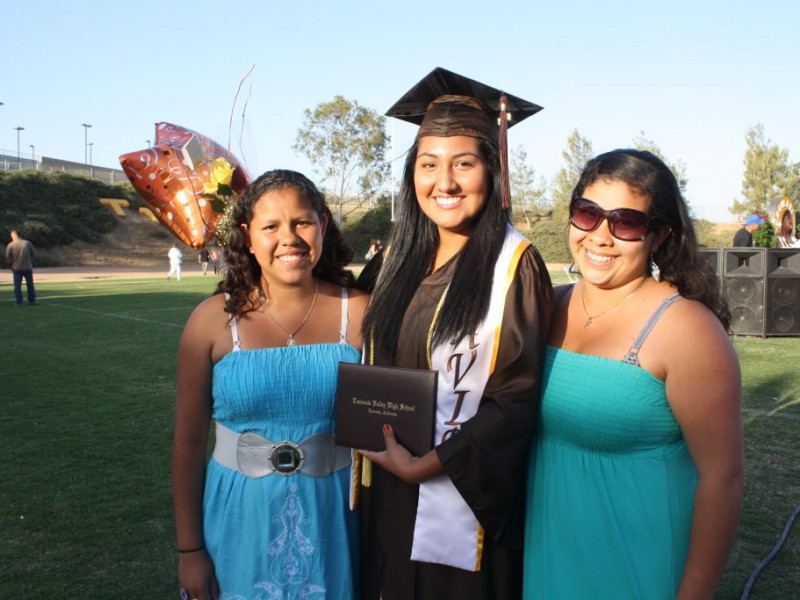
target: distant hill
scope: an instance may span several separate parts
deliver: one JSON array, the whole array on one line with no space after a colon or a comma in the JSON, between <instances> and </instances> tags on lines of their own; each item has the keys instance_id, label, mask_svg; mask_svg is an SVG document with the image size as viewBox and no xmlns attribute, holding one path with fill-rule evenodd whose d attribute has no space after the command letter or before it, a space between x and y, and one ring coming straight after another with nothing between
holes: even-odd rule
<instances>
[{"instance_id":1,"label":"distant hill","mask_svg":"<svg viewBox=\"0 0 800 600\"><path fill-rule=\"evenodd\" d=\"M153 266L167 263L166 254L172 243L178 243L187 258L195 255L195 251L183 245L161 225L138 213L138 208L144 205L140 197L127 182L110 185L93 178L56 171L43 172L29 169L16 171L0 171L0 249L4 250L9 240L9 231L15 229L34 244L37 252L35 263L37 267L56 266L91 266L108 265L131 266ZM124 210L124 217L117 216L107 207L100 203L99 198L114 198L127 201L130 207Z\"/></svg>"},{"instance_id":2,"label":"distant hill","mask_svg":"<svg viewBox=\"0 0 800 600\"><path fill-rule=\"evenodd\" d=\"M36 265L41 266L154 266L168 264L167 253L171 245L175 243L184 255L184 261L193 260L197 251L183 244L163 226L131 210L125 210L126 217L114 217L117 222L112 231L101 235L101 240L94 244L79 240L66 245L50 248L38 249Z\"/></svg>"}]
</instances>

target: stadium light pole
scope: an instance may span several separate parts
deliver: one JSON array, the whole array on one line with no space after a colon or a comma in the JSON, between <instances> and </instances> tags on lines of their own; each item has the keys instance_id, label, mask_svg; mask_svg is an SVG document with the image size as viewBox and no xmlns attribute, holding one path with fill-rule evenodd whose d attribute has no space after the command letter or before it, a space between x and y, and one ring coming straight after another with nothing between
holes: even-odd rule
<instances>
[{"instance_id":1,"label":"stadium light pole","mask_svg":"<svg viewBox=\"0 0 800 600\"><path fill-rule=\"evenodd\" d=\"M14 127L14 128L17 132L17 144L18 166L18 170L21 170L21 165L20 142L20 131L24 130L26 128L19 126Z\"/></svg>"},{"instance_id":2,"label":"stadium light pole","mask_svg":"<svg viewBox=\"0 0 800 600\"><path fill-rule=\"evenodd\" d=\"M90 128L93 126L91 124L83 123L82 125L85 131L84 154L85 154L84 159L84 164L88 164L88 157L87 159L88 151L88 128Z\"/></svg>"}]
</instances>

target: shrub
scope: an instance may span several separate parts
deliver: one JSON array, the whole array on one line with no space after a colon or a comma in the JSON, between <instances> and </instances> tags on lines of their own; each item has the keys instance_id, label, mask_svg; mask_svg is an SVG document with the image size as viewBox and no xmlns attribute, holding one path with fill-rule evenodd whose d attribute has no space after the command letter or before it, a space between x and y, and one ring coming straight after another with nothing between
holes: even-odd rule
<instances>
[{"instance_id":1,"label":"shrub","mask_svg":"<svg viewBox=\"0 0 800 600\"><path fill-rule=\"evenodd\" d=\"M552 263L571 263L572 261L568 246L567 237L568 227L566 223L561 223L551 220L540 220L532 225L529 231L524 232L525 236L535 244L545 262Z\"/></svg>"},{"instance_id":2,"label":"shrub","mask_svg":"<svg viewBox=\"0 0 800 600\"><path fill-rule=\"evenodd\" d=\"M101 197L128 199L133 206L139 203L131 197L137 195L130 184L109 185L94 179L56 171L42 172L31 170L2 172L0 181L0 237L7 239L10 229L18 229L22 235L38 247L45 248L68 244L75 240L98 243L102 233L110 232L118 222L113 214L97 200Z\"/></svg>"},{"instance_id":3,"label":"shrub","mask_svg":"<svg viewBox=\"0 0 800 600\"><path fill-rule=\"evenodd\" d=\"M718 231L717 227L709 221L701 219L693 221L695 232L700 245L714 248L719 247L726 247L731 245L732 235L729 231Z\"/></svg>"},{"instance_id":4,"label":"shrub","mask_svg":"<svg viewBox=\"0 0 800 600\"><path fill-rule=\"evenodd\" d=\"M377 207L366 212L354 223L346 222L342 228L343 234L349 244L353 247L355 260L359 262L369 249L371 239L375 237L379 238L385 243L391 231L391 204L389 196L385 196L380 199Z\"/></svg>"}]
</instances>

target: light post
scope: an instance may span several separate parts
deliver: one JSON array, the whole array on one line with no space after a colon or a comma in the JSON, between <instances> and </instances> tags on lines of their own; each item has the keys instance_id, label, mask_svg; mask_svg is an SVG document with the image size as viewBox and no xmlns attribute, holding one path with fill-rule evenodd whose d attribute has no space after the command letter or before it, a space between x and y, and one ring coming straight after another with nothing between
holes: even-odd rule
<instances>
[{"instance_id":1,"label":"light post","mask_svg":"<svg viewBox=\"0 0 800 600\"><path fill-rule=\"evenodd\" d=\"M92 155L93 143L89 143L88 145L89 153L89 157L90 175L93 179L93 162Z\"/></svg>"},{"instance_id":2,"label":"light post","mask_svg":"<svg viewBox=\"0 0 800 600\"><path fill-rule=\"evenodd\" d=\"M151 145L151 140L147 139L146 141L148 149Z\"/></svg>"},{"instance_id":3,"label":"light post","mask_svg":"<svg viewBox=\"0 0 800 600\"><path fill-rule=\"evenodd\" d=\"M38 166L36 162L35 153L35 147L32 143L30 146L32 152L31 152L33 163L34 161L34 166L38 171Z\"/></svg>"},{"instance_id":4,"label":"light post","mask_svg":"<svg viewBox=\"0 0 800 600\"><path fill-rule=\"evenodd\" d=\"M21 170L21 165L20 142L20 131L24 130L26 128L19 126L14 127L14 128L17 132L17 144L18 166L18 170Z\"/></svg>"},{"instance_id":5,"label":"light post","mask_svg":"<svg viewBox=\"0 0 800 600\"><path fill-rule=\"evenodd\" d=\"M93 126L91 124L83 123L82 126L83 126L85 130L84 155L85 153L84 162L86 164L88 164L88 160L87 156L88 150L88 128L90 128Z\"/></svg>"}]
</instances>

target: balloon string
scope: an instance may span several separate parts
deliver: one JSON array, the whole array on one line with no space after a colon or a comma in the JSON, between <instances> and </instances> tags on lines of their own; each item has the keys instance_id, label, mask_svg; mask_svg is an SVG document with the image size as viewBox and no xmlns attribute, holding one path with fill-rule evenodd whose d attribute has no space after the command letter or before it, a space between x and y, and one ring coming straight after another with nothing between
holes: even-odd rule
<instances>
[{"instance_id":1,"label":"balloon string","mask_svg":"<svg viewBox=\"0 0 800 600\"><path fill-rule=\"evenodd\" d=\"M251 66L251 67L245 76L240 80L234 99L231 109L229 120L228 137L227 149L229 153L231 150L231 136L232 124L235 108L241 88L245 81L250 75L253 71L255 67L255 64Z\"/></svg>"},{"instance_id":2,"label":"balloon string","mask_svg":"<svg viewBox=\"0 0 800 600\"><path fill-rule=\"evenodd\" d=\"M240 129L238 146L239 150L239 154L244 162L245 166L245 170L249 172L249 167L247 163L247 160L242 147L242 143L244 128L246 110L252 93L252 84L250 84L247 98L245 101L242 111L242 124Z\"/></svg>"}]
</instances>

